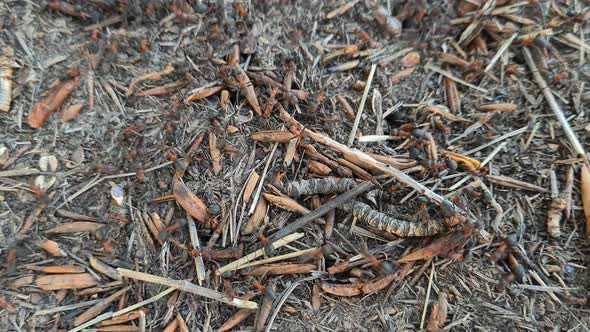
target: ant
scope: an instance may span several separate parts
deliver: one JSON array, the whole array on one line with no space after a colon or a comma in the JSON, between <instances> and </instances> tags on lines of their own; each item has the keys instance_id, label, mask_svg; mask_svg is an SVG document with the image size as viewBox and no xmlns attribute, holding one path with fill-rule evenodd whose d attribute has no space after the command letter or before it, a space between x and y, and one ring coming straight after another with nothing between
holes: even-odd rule
<instances>
[{"instance_id":1,"label":"ant","mask_svg":"<svg viewBox=\"0 0 590 332\"><path fill-rule=\"evenodd\" d=\"M273 245L261 232L257 232L256 235L257 239L262 243L264 247L264 251L267 256L271 257L274 255L275 251L275 249Z\"/></svg>"},{"instance_id":2,"label":"ant","mask_svg":"<svg viewBox=\"0 0 590 332\"><path fill-rule=\"evenodd\" d=\"M393 267L390 262L384 261L382 262L376 258L376 257L369 253L366 247L364 247L361 251L361 255L370 263L377 272L383 275L389 275L393 273Z\"/></svg>"}]
</instances>

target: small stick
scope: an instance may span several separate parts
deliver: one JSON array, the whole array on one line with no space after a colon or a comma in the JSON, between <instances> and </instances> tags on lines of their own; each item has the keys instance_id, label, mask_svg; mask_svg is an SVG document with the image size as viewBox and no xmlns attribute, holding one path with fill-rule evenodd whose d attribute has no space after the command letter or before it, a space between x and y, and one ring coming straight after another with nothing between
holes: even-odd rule
<instances>
[{"instance_id":1,"label":"small stick","mask_svg":"<svg viewBox=\"0 0 590 332\"><path fill-rule=\"evenodd\" d=\"M207 288L199 286L190 282L183 280L175 280L158 276L122 268L117 269L123 277L139 280L152 283L160 284L175 288L185 292L196 294L208 298L219 301L223 303L241 308L248 308L255 309L259 306L254 302L240 300L242 299L235 298L231 300L223 293Z\"/></svg>"},{"instance_id":2,"label":"small stick","mask_svg":"<svg viewBox=\"0 0 590 332\"><path fill-rule=\"evenodd\" d=\"M303 256L314 251L318 249L317 247L313 247L313 248L297 251L282 255L272 257L265 259L244 264L237 267L232 271L235 271L246 268L274 262L280 261L292 258Z\"/></svg>"},{"instance_id":3,"label":"small stick","mask_svg":"<svg viewBox=\"0 0 590 332\"><path fill-rule=\"evenodd\" d=\"M338 196L318 208L299 218L269 237L271 240L285 237L294 232L302 228L314 220L323 216L331 210L351 200L355 197L374 188L376 186L372 183L367 181L349 191Z\"/></svg>"},{"instance_id":4,"label":"small stick","mask_svg":"<svg viewBox=\"0 0 590 332\"><path fill-rule=\"evenodd\" d=\"M39 316L48 315L65 311L68 311L93 305L101 301L102 300L98 299L96 300L92 300L73 304L56 307L50 309L46 309L37 311L32 315L34 316Z\"/></svg>"},{"instance_id":5,"label":"small stick","mask_svg":"<svg viewBox=\"0 0 590 332\"><path fill-rule=\"evenodd\" d=\"M273 148L268 158L267 162L263 171L256 190L254 197L253 197L251 206L249 210L248 215L250 215L254 212L255 208L260 196L262 189L264 185L264 180L266 177L268 170L269 167L271 163L274 159L274 155L277 149L279 142L276 142L273 146ZM280 129L283 131L284 127Z\"/></svg>"},{"instance_id":6,"label":"small stick","mask_svg":"<svg viewBox=\"0 0 590 332\"><path fill-rule=\"evenodd\" d=\"M456 82L464 85L471 88L479 91L487 95L488 91L488 90L479 87L465 81L455 76L451 73L436 66L430 65L432 64L427 64L424 69L428 69L438 73Z\"/></svg>"},{"instance_id":7,"label":"small stick","mask_svg":"<svg viewBox=\"0 0 590 332\"><path fill-rule=\"evenodd\" d=\"M189 232L190 239L192 247L197 250L201 248L197 230L194 219L187 213L188 224ZM206 277L206 272L204 263L203 259L201 255L194 256L194 259L196 272L197 276L197 280L200 286L201 286Z\"/></svg>"},{"instance_id":8,"label":"small stick","mask_svg":"<svg viewBox=\"0 0 590 332\"><path fill-rule=\"evenodd\" d=\"M588 160L585 150L572 129L555 98L551 90L545 81L542 75L537 68L537 67L528 48L524 47L522 51L526 62L533 74L535 80L545 97L554 114L560 123L568 139L578 155L583 157L587 162Z\"/></svg>"},{"instance_id":9,"label":"small stick","mask_svg":"<svg viewBox=\"0 0 590 332\"><path fill-rule=\"evenodd\" d=\"M365 88L356 116L348 141L348 146L351 146L353 144L354 140L358 127L360 123L361 117L369 91L377 65L378 64L372 64Z\"/></svg>"},{"instance_id":10,"label":"small stick","mask_svg":"<svg viewBox=\"0 0 590 332\"><path fill-rule=\"evenodd\" d=\"M263 256L265 252L264 248L263 248L255 251L256 252L251 253L244 257L226 265L222 267L216 271L216 275L218 276L228 271L232 271L240 268L241 265L246 264L250 262L258 257ZM300 233L293 233L295 234L290 234L272 243L272 245L275 249L279 248L299 239L306 234Z\"/></svg>"},{"instance_id":11,"label":"small stick","mask_svg":"<svg viewBox=\"0 0 590 332\"><path fill-rule=\"evenodd\" d=\"M426 294L426 297L422 313L421 321L420 325L420 329L423 329L426 318L427 309L431 291L433 280L433 275L435 267L435 266L436 265L432 264L431 272L429 277L429 281Z\"/></svg>"}]
</instances>

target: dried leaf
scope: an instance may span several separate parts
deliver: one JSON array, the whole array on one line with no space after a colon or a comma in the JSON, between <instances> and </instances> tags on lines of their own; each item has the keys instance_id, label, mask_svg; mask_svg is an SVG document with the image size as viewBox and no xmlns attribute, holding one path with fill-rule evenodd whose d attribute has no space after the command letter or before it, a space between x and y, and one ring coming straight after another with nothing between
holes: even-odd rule
<instances>
[{"instance_id":1,"label":"dried leaf","mask_svg":"<svg viewBox=\"0 0 590 332\"><path fill-rule=\"evenodd\" d=\"M513 112L517 109L517 105L512 103L493 103L489 104L485 104L479 105L479 110L482 111L489 112L494 111L509 112Z\"/></svg>"},{"instance_id":2,"label":"dried leaf","mask_svg":"<svg viewBox=\"0 0 590 332\"><path fill-rule=\"evenodd\" d=\"M242 230L242 235L247 235L255 233L259 229L263 222L266 216L267 208L267 204L265 199L262 196L257 203L254 211L247 222L244 226Z\"/></svg>"},{"instance_id":3,"label":"dried leaf","mask_svg":"<svg viewBox=\"0 0 590 332\"><path fill-rule=\"evenodd\" d=\"M90 232L92 233L106 226L106 224L103 224L91 222L68 222L70 223L65 223L57 226L46 231L47 234L68 234L82 232Z\"/></svg>"},{"instance_id":4,"label":"dried leaf","mask_svg":"<svg viewBox=\"0 0 590 332\"><path fill-rule=\"evenodd\" d=\"M321 287L323 291L329 294L345 297L351 297L361 295L367 295L378 291L384 288L392 282L395 278L397 274L391 274L387 276L382 278L381 278L376 281L368 283L346 284L333 284L325 282L321 282Z\"/></svg>"},{"instance_id":5,"label":"dried leaf","mask_svg":"<svg viewBox=\"0 0 590 332\"><path fill-rule=\"evenodd\" d=\"M360 64L360 60L356 59L358 60L354 60L343 63L329 68L328 71L332 72L336 72L347 71L355 68Z\"/></svg>"},{"instance_id":6,"label":"dried leaf","mask_svg":"<svg viewBox=\"0 0 590 332\"><path fill-rule=\"evenodd\" d=\"M312 290L312 298L311 302L312 304L312 308L315 310L313 311L317 311L320 309L321 305L320 287L316 284L314 284Z\"/></svg>"},{"instance_id":7,"label":"dried leaf","mask_svg":"<svg viewBox=\"0 0 590 332\"><path fill-rule=\"evenodd\" d=\"M87 273L82 273L80 274L68 274L46 275L39 276L36 280L35 283L38 287L45 291L49 291L63 289L78 289L92 287L98 285L98 280L94 278L93 274Z\"/></svg>"},{"instance_id":8,"label":"dried leaf","mask_svg":"<svg viewBox=\"0 0 590 332\"><path fill-rule=\"evenodd\" d=\"M217 146L217 140L216 136L213 132L209 132L209 146L212 163L213 167L213 171L214 175L218 175L221 170L221 164L220 157L221 159L221 154Z\"/></svg>"},{"instance_id":9,"label":"dried leaf","mask_svg":"<svg viewBox=\"0 0 590 332\"><path fill-rule=\"evenodd\" d=\"M405 67L412 67L417 65L420 64L420 59L421 61L420 55L418 52L414 51L409 53L401 59L400 64Z\"/></svg>"},{"instance_id":10,"label":"dried leaf","mask_svg":"<svg viewBox=\"0 0 590 332\"><path fill-rule=\"evenodd\" d=\"M590 167L588 164L584 163L581 168L581 182L582 202L584 214L586 222L586 236L590 238Z\"/></svg>"},{"instance_id":11,"label":"dried leaf","mask_svg":"<svg viewBox=\"0 0 590 332\"><path fill-rule=\"evenodd\" d=\"M60 118L61 122L68 122L76 118L80 113L82 109L83 105L79 103L78 104L74 104L69 106L65 109L62 111L61 116Z\"/></svg>"},{"instance_id":12,"label":"dried leaf","mask_svg":"<svg viewBox=\"0 0 590 332\"><path fill-rule=\"evenodd\" d=\"M260 177L256 171L252 171L252 172L248 178L247 183L244 190L243 199L244 202L247 203L250 201L251 196L255 189L257 184Z\"/></svg>"},{"instance_id":13,"label":"dried leaf","mask_svg":"<svg viewBox=\"0 0 590 332\"><path fill-rule=\"evenodd\" d=\"M36 103L29 114L28 121L30 127L36 129L41 127L52 113L58 109L69 95L73 92L80 82L80 78L79 76L65 82L60 82L58 86L50 91L48 96L41 102Z\"/></svg>"},{"instance_id":14,"label":"dried leaf","mask_svg":"<svg viewBox=\"0 0 590 332\"><path fill-rule=\"evenodd\" d=\"M184 102L189 103L193 101L197 101L211 96L217 93L223 89L223 86L216 86L208 88L207 88L200 90L186 98Z\"/></svg>"},{"instance_id":15,"label":"dried leaf","mask_svg":"<svg viewBox=\"0 0 590 332\"><path fill-rule=\"evenodd\" d=\"M412 67L405 69L398 72L393 75L392 76L390 79L392 84L394 85L398 83L403 79L406 77L410 76L414 71L416 67Z\"/></svg>"},{"instance_id":16,"label":"dried leaf","mask_svg":"<svg viewBox=\"0 0 590 332\"><path fill-rule=\"evenodd\" d=\"M251 138L256 141L267 142L272 142L289 143L295 136L291 132L287 131L273 130L267 131L261 131L251 134Z\"/></svg>"},{"instance_id":17,"label":"dried leaf","mask_svg":"<svg viewBox=\"0 0 590 332\"><path fill-rule=\"evenodd\" d=\"M447 103L449 108L452 113L458 113L461 108L461 97L457 87L457 84L452 80L446 77L444 79L445 95Z\"/></svg>"},{"instance_id":18,"label":"dried leaf","mask_svg":"<svg viewBox=\"0 0 590 332\"><path fill-rule=\"evenodd\" d=\"M425 260L449 251L454 248L462 246L465 240L469 238L474 232L474 228L470 227L468 228L454 231L436 240L428 246L417 250L399 259L397 263L405 263L418 260Z\"/></svg>"},{"instance_id":19,"label":"dried leaf","mask_svg":"<svg viewBox=\"0 0 590 332\"><path fill-rule=\"evenodd\" d=\"M437 332L441 330L447 317L448 307L448 303L445 292L440 292L439 295L438 302L433 305L430 318L427 325L427 332Z\"/></svg>"},{"instance_id":20,"label":"dried leaf","mask_svg":"<svg viewBox=\"0 0 590 332\"><path fill-rule=\"evenodd\" d=\"M264 193L263 195L267 201L271 203L289 211L297 213L302 214L310 213L308 209L304 207L294 200L288 197L280 196Z\"/></svg>"},{"instance_id":21,"label":"dried leaf","mask_svg":"<svg viewBox=\"0 0 590 332\"><path fill-rule=\"evenodd\" d=\"M48 266L26 265L24 265L23 268L30 270L53 274L61 274L84 273L85 269L83 266L66 265Z\"/></svg>"},{"instance_id":22,"label":"dried leaf","mask_svg":"<svg viewBox=\"0 0 590 332\"><path fill-rule=\"evenodd\" d=\"M230 330L234 327L239 324L246 319L255 312L255 310L247 309L240 309L233 315L221 326L216 330L219 332L225 332Z\"/></svg>"},{"instance_id":23,"label":"dried leaf","mask_svg":"<svg viewBox=\"0 0 590 332\"><path fill-rule=\"evenodd\" d=\"M54 241L45 239L46 240L39 240L34 242L34 243L37 247L41 248L46 251L53 256L63 256L65 255L59 247L58 243Z\"/></svg>"},{"instance_id":24,"label":"dried leaf","mask_svg":"<svg viewBox=\"0 0 590 332\"><path fill-rule=\"evenodd\" d=\"M175 178L172 185L173 193L176 200L191 216L199 221L204 223L208 223L210 217L207 211L207 207L196 195L192 193L184 183L179 179Z\"/></svg>"},{"instance_id":25,"label":"dried leaf","mask_svg":"<svg viewBox=\"0 0 590 332\"><path fill-rule=\"evenodd\" d=\"M171 73L174 72L174 68L170 65L168 65L160 72L156 72L148 73L136 79L132 80L132 81L127 89L126 96L128 97L132 95L135 91L138 84L145 81L152 80L158 80L162 78L162 77Z\"/></svg>"},{"instance_id":26,"label":"dried leaf","mask_svg":"<svg viewBox=\"0 0 590 332\"><path fill-rule=\"evenodd\" d=\"M240 49L239 44L234 44L230 50L227 61L227 66L232 67L236 65L239 65L240 59Z\"/></svg>"}]
</instances>

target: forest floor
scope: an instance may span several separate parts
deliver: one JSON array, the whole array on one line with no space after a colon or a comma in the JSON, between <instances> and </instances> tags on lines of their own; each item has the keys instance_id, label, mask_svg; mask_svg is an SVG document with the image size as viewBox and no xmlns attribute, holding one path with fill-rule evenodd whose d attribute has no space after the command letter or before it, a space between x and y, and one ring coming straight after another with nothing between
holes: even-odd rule
<instances>
[{"instance_id":1,"label":"forest floor","mask_svg":"<svg viewBox=\"0 0 590 332\"><path fill-rule=\"evenodd\" d=\"M173 1L107 0L46 2L11 0L0 2L0 251L0 329L7 331L223 331L228 330L407 331L587 331L590 324L590 229L590 170L588 166L590 79L589 10L582 0L530 1L300 1Z\"/></svg>"}]
</instances>

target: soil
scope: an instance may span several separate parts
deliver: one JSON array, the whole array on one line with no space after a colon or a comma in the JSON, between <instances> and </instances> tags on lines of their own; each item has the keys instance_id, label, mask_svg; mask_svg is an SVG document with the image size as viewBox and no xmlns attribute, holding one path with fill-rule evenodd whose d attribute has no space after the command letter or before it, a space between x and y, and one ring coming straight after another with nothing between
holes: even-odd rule
<instances>
[{"instance_id":1,"label":"soil","mask_svg":"<svg viewBox=\"0 0 590 332\"><path fill-rule=\"evenodd\" d=\"M383 113L395 109L383 122L383 132L397 139L353 143L358 150L409 159L410 146L426 144L417 134L403 136L405 123L431 134L440 152L435 164L447 164L442 149L465 153L519 129L523 130L468 155L480 161L493 157L483 170L472 174L461 167L456 170L427 171L422 148L416 168L408 175L461 206L487 237L476 236L430 259L416 261L407 277L394 279L393 286L368 295L341 298L323 291L312 297L314 285L368 282L381 276L377 268L367 263L353 273L328 274L325 269L347 258L341 253L312 261L318 268L306 274L248 277L238 272L218 278L214 271L234 260L204 261L207 273L202 286L239 297L256 290L255 283L275 287L278 300L290 286L296 285L272 323L272 329L282 331L399 331L424 329L440 293L448 297L448 317L440 327L454 331L588 331L590 312L587 302L590 290L589 245L586 236L580 177L585 157L579 158L531 75L518 44L514 43L487 76L480 73L470 81L476 88L457 83L461 108L449 111L466 122L433 115L427 106L449 109L445 78L427 67L432 64L462 77L472 69L443 65L440 53L455 52L450 42L457 41L467 25L450 24L458 16L456 1L415 1L418 11L424 4L424 18L415 13L404 19L400 37L387 33L375 18L372 2L359 1L348 11L331 19L325 16L346 1L280 2L219 2L130 0L126 1L70 1L76 16L35 1L7 1L0 4L0 49L14 49L11 111L0 113L0 248L0 329L11 331L69 330L86 307L47 315L33 315L37 311L106 297L118 290L79 296L79 290L43 291L33 282L15 288L14 282L26 276L42 276L25 265L79 265L92 272L87 259L94 256L113 266L195 283L195 261L188 252L167 240L150 245L141 213L171 216L170 225L188 218L184 209L172 199L154 200L172 194L176 160L183 158L201 134L204 139L181 180L205 205L210 216L227 226L214 248L244 247L244 253L254 252L264 241L252 234L233 237L230 230L247 221L248 206L242 202L243 189L252 171L265 176L263 193L273 193L272 183L315 178L308 155L298 148L292 164L285 166L286 144L263 141L252 141L253 132L293 129L278 116L278 104L269 118L255 113L245 97L245 88L229 85L219 72L235 44L240 45L240 63L247 72L262 73L282 84L289 65L295 68L292 88L310 93L308 98L293 104L280 91L276 100L304 127L346 144L353 126L336 97L344 96L356 114L364 91L352 87L357 80L366 81L372 64L409 47L399 58L377 65L357 131L366 137L376 134L378 123L374 105L380 104ZM543 73L584 149L590 144L588 106L589 56L557 40L570 31L589 33L588 23L574 21L557 26L549 47L534 53L546 56ZM331 242L353 256L367 251L392 264L397 272L407 265L395 263L403 254L428 245L441 236L401 238L375 230L338 209ZM145 306L147 331L161 331L179 312L191 331L217 330L238 308L183 292L176 300L167 297ZM570 217L561 221L561 237L548 236L546 222L551 200L551 171L563 191L568 167L575 172ZM52 83L70 79L74 67L81 82L60 108L35 130L27 120L34 105L53 93ZM431 218L444 219L440 206L411 194L412 188L404 186L387 196L396 213L421 223L421 204ZM125 278L131 290L103 311L116 311L165 291L166 286ZM519 7L515 15L534 20L533 27L517 25L520 33L542 29L557 16L546 1ZM524 279L498 287L515 269L503 258L494 263L488 258L510 234L517 240L509 249L526 269ZM274 252L274 256L327 244L324 225L312 223L300 230L306 236ZM138 84L137 92L179 81L189 83L170 93L154 96L126 95L132 79L161 71L170 64L174 72ZM324 64L324 56L348 44L384 52L359 58L359 64L350 70L332 71L332 67L354 59L343 56ZM261 233L268 237L300 216L270 204ZM46 231L84 218L64 215L66 210L105 225L106 231L50 234ZM489 33L485 38L489 52L466 46L468 61L490 60L511 33L498 33L499 42ZM183 102L194 90L219 85L229 92L228 106L223 108L220 93L191 103ZM471 193L460 188L477 179L484 181L503 211L499 223L495 225L496 211L478 188ZM543 188L543 192L505 186L487 179L487 175L502 175ZM57 242L63 255L54 257L35 244L43 238ZM479 104L513 103L516 111L481 112ZM251 79L263 109L273 88ZM300 138L331 159L341 158L341 154L304 136ZM60 120L62 110L81 103L82 112L68 123ZM170 234L180 243L190 247L189 229L184 226ZM399 14L405 6L401 1L381 2L388 13ZM198 222L200 244L206 246L213 231ZM579 1L557 1L557 6L588 12ZM403 65L401 59L411 51L420 54L419 64ZM302 206L314 210L312 195L295 198ZM124 190L123 205L118 205L112 194L114 186ZM414 72L395 83L391 77L411 66ZM252 329L255 313L233 329ZM118 16L115 23L92 29L87 27ZM214 150L221 150L220 171L215 170ZM17 177L5 172L30 169L33 173ZM479 121L484 124L472 133L459 136ZM54 157L58 168L39 164ZM361 199L378 210L384 203ZM34 222L28 232L20 232L27 220ZM519 66L516 74L506 71L511 64ZM113 281L101 274L100 285ZM320 195L325 205L331 195ZM375 178L381 172L367 169ZM265 296L252 299L260 305ZM214 134L217 146L209 147Z\"/></svg>"}]
</instances>

